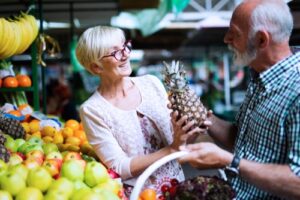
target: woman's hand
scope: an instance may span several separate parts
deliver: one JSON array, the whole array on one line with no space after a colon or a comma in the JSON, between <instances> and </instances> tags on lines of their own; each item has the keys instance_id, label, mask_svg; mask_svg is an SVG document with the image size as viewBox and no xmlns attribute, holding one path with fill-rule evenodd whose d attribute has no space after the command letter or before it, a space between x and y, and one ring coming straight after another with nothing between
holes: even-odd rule
<instances>
[{"instance_id":1,"label":"woman's hand","mask_svg":"<svg viewBox=\"0 0 300 200\"><path fill-rule=\"evenodd\" d=\"M233 158L233 156L231 153L220 148L216 145L212 143L206 142L202 142L200 143L192 144L185 146L181 146L180 149L181 150L189 151L189 153L185 156L179 159L179 162L183 163L185 162L189 162L193 167L202 169L217 168L222 168L230 164Z\"/></svg>"},{"instance_id":2,"label":"woman's hand","mask_svg":"<svg viewBox=\"0 0 300 200\"><path fill-rule=\"evenodd\" d=\"M171 145L172 150L178 151L179 150L179 146L184 145L185 145L188 139L195 134L200 132L200 128L198 127L194 127L194 121L187 122L187 116L182 116L182 117L178 119L178 118L179 115L177 111L171 113L171 120L173 127L174 134L173 137L173 142Z\"/></svg>"}]
</instances>

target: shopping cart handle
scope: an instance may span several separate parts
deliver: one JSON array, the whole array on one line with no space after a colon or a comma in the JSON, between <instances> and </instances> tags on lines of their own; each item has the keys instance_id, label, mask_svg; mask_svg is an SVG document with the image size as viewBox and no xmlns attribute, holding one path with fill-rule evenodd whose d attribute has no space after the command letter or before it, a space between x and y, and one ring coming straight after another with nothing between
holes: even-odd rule
<instances>
[{"instance_id":1,"label":"shopping cart handle","mask_svg":"<svg viewBox=\"0 0 300 200\"><path fill-rule=\"evenodd\" d=\"M142 188L147 179L151 176L151 174L155 171L160 167L170 161L176 159L185 155L189 152L186 151L180 151L173 153L162 158L158 160L149 166L138 178L136 182L130 197L130 200L137 200L141 191Z\"/></svg>"}]
</instances>

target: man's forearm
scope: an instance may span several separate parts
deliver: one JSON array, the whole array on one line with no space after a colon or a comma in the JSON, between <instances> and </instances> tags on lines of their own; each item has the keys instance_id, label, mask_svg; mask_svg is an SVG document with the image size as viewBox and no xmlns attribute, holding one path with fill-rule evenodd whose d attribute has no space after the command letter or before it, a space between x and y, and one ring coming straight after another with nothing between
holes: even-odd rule
<instances>
[{"instance_id":1,"label":"man's forearm","mask_svg":"<svg viewBox=\"0 0 300 200\"><path fill-rule=\"evenodd\" d=\"M264 164L262 164L242 159L240 163L240 175L243 179L261 189L267 191L276 195L290 200L295 199L300 199L300 177L298 177L293 173L288 165Z\"/></svg>"},{"instance_id":2,"label":"man's forearm","mask_svg":"<svg viewBox=\"0 0 300 200\"><path fill-rule=\"evenodd\" d=\"M213 115L210 120L212 121L212 126L210 127L208 132L211 137L218 143L228 150L230 150L230 152L233 148L237 132L237 127L232 123L220 119L214 115Z\"/></svg>"}]
</instances>

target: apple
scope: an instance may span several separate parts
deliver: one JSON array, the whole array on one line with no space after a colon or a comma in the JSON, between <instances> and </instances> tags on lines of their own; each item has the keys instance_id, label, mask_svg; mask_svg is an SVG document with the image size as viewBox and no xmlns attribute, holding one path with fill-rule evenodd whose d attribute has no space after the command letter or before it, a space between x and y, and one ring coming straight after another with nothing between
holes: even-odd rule
<instances>
[{"instance_id":1,"label":"apple","mask_svg":"<svg viewBox=\"0 0 300 200\"><path fill-rule=\"evenodd\" d=\"M6 142L5 140L4 146L11 152L17 152L18 148L18 146L14 139L12 137L8 136L7 138L6 136Z\"/></svg>"},{"instance_id":2,"label":"apple","mask_svg":"<svg viewBox=\"0 0 300 200\"><path fill-rule=\"evenodd\" d=\"M120 199L117 195L112 192L108 190L105 190L103 189L100 194L101 194L102 199L116 200L120 200Z\"/></svg>"},{"instance_id":3,"label":"apple","mask_svg":"<svg viewBox=\"0 0 300 200\"><path fill-rule=\"evenodd\" d=\"M109 179L105 182L101 183L97 185L92 189L95 191L99 191L99 189L103 190L102 189L110 191L117 195L120 190L122 187L122 185L117 181L119 180Z\"/></svg>"},{"instance_id":4,"label":"apple","mask_svg":"<svg viewBox=\"0 0 300 200\"><path fill-rule=\"evenodd\" d=\"M3 200L13 200L13 199L9 192L2 190L0 190L0 199Z\"/></svg>"},{"instance_id":5,"label":"apple","mask_svg":"<svg viewBox=\"0 0 300 200\"><path fill-rule=\"evenodd\" d=\"M82 189L75 190L70 199L73 200L81 200L86 198L84 198L89 192L90 194L91 190L90 188L80 188ZM100 197L99 199L101 199Z\"/></svg>"},{"instance_id":6,"label":"apple","mask_svg":"<svg viewBox=\"0 0 300 200\"><path fill-rule=\"evenodd\" d=\"M21 138L17 138L15 141L16 145L17 143L17 148L18 148L26 142L25 140Z\"/></svg>"},{"instance_id":7,"label":"apple","mask_svg":"<svg viewBox=\"0 0 300 200\"><path fill-rule=\"evenodd\" d=\"M26 142L20 146L18 150L20 152L26 155L28 152L35 150L39 150L43 152L43 150L41 146L37 144L33 144Z\"/></svg>"},{"instance_id":8,"label":"apple","mask_svg":"<svg viewBox=\"0 0 300 200\"><path fill-rule=\"evenodd\" d=\"M53 143L44 143L42 146L43 150L45 154L46 155L47 155L52 152L57 152L59 151L57 145Z\"/></svg>"},{"instance_id":9,"label":"apple","mask_svg":"<svg viewBox=\"0 0 300 200\"><path fill-rule=\"evenodd\" d=\"M19 164L23 162L23 158L19 155L16 153L12 153L9 160L8 165L11 166Z\"/></svg>"},{"instance_id":10,"label":"apple","mask_svg":"<svg viewBox=\"0 0 300 200\"><path fill-rule=\"evenodd\" d=\"M23 166L24 164L29 170L34 169L35 169L41 166L41 162L36 159L27 159L23 162Z\"/></svg>"},{"instance_id":11,"label":"apple","mask_svg":"<svg viewBox=\"0 0 300 200\"><path fill-rule=\"evenodd\" d=\"M17 195L20 191L26 187L26 185L25 181L21 175L16 173L8 172L2 176L0 181L1 189L7 191L13 196Z\"/></svg>"},{"instance_id":12,"label":"apple","mask_svg":"<svg viewBox=\"0 0 300 200\"><path fill-rule=\"evenodd\" d=\"M91 191L88 192L84 194L84 199L87 200L95 200L104 199L102 196L102 194L98 193L95 192L91 190ZM109 200L111 200L110 198Z\"/></svg>"},{"instance_id":13,"label":"apple","mask_svg":"<svg viewBox=\"0 0 300 200\"><path fill-rule=\"evenodd\" d=\"M66 178L62 177L58 179L53 181L48 190L48 193L54 192L57 193L63 193L65 194L67 198L69 198L73 192L74 188L73 183L69 180Z\"/></svg>"},{"instance_id":14,"label":"apple","mask_svg":"<svg viewBox=\"0 0 300 200\"><path fill-rule=\"evenodd\" d=\"M105 182L110 178L107 172L107 169L101 164L100 163L95 161L90 161L92 162L88 162L86 166L84 180L87 185L91 187L93 187L97 185L98 184Z\"/></svg>"},{"instance_id":15,"label":"apple","mask_svg":"<svg viewBox=\"0 0 300 200\"><path fill-rule=\"evenodd\" d=\"M29 159L33 158L34 159L41 160L43 163L44 158L44 154L43 151L37 150L31 150L33 151L28 151L30 152L26 153L26 157L28 159L29 157Z\"/></svg>"},{"instance_id":16,"label":"apple","mask_svg":"<svg viewBox=\"0 0 300 200\"><path fill-rule=\"evenodd\" d=\"M73 182L74 188L76 190L83 188L90 188L82 181L78 180Z\"/></svg>"},{"instance_id":17,"label":"apple","mask_svg":"<svg viewBox=\"0 0 300 200\"><path fill-rule=\"evenodd\" d=\"M16 154L18 154L24 161L26 158L26 157L23 153L19 152L16 152Z\"/></svg>"},{"instance_id":18,"label":"apple","mask_svg":"<svg viewBox=\"0 0 300 200\"><path fill-rule=\"evenodd\" d=\"M34 187L44 192L49 188L52 182L52 177L48 171L44 168L43 167L39 167L33 170L30 170L26 181L28 186L30 187Z\"/></svg>"},{"instance_id":19,"label":"apple","mask_svg":"<svg viewBox=\"0 0 300 200\"><path fill-rule=\"evenodd\" d=\"M48 193L44 196L44 200L67 200L69 199L65 193L61 191L57 192L56 191L52 191L50 192L46 192Z\"/></svg>"},{"instance_id":20,"label":"apple","mask_svg":"<svg viewBox=\"0 0 300 200\"><path fill-rule=\"evenodd\" d=\"M64 155L63 159L64 161L73 160L82 160L82 158L80 154L81 153L70 151L69 151Z\"/></svg>"},{"instance_id":21,"label":"apple","mask_svg":"<svg viewBox=\"0 0 300 200\"><path fill-rule=\"evenodd\" d=\"M56 159L63 160L63 157L61 153L57 151L53 151L55 152L52 152L46 155L46 160L49 159Z\"/></svg>"},{"instance_id":22,"label":"apple","mask_svg":"<svg viewBox=\"0 0 300 200\"><path fill-rule=\"evenodd\" d=\"M107 170L108 173L112 179L120 178L120 175L114 171L114 170L110 168L110 169Z\"/></svg>"},{"instance_id":23,"label":"apple","mask_svg":"<svg viewBox=\"0 0 300 200\"><path fill-rule=\"evenodd\" d=\"M63 163L61 169L61 176L64 177L65 177L72 181L81 180L81 182L84 178L84 170L79 162L76 161L78 160L68 160Z\"/></svg>"},{"instance_id":24,"label":"apple","mask_svg":"<svg viewBox=\"0 0 300 200\"><path fill-rule=\"evenodd\" d=\"M8 171L13 173L17 173L17 174L21 175L21 176L25 181L27 178L29 170L26 166L22 164L17 164L19 165L15 165L11 167L10 167Z\"/></svg>"},{"instance_id":25,"label":"apple","mask_svg":"<svg viewBox=\"0 0 300 200\"><path fill-rule=\"evenodd\" d=\"M40 138L36 136L33 136L29 138L30 139L26 141L31 144L35 144L41 146L43 145L43 140Z\"/></svg>"},{"instance_id":26,"label":"apple","mask_svg":"<svg viewBox=\"0 0 300 200\"><path fill-rule=\"evenodd\" d=\"M29 187L25 188L18 193L15 199L16 200L43 200L43 196L42 192L38 189L33 187Z\"/></svg>"},{"instance_id":27,"label":"apple","mask_svg":"<svg viewBox=\"0 0 300 200\"><path fill-rule=\"evenodd\" d=\"M0 178L1 180L1 176L6 173L6 172L8 168L7 164L2 160L0 158Z\"/></svg>"},{"instance_id":28,"label":"apple","mask_svg":"<svg viewBox=\"0 0 300 200\"><path fill-rule=\"evenodd\" d=\"M57 176L60 172L60 164L54 159L48 159L47 161L46 159L42 165L50 174L53 177Z\"/></svg>"}]
</instances>

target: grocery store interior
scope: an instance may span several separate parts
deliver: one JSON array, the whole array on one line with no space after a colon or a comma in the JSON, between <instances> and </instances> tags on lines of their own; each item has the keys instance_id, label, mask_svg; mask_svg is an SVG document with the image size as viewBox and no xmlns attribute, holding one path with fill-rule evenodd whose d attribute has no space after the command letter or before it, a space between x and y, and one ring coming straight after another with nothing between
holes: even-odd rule
<instances>
[{"instance_id":1,"label":"grocery store interior","mask_svg":"<svg viewBox=\"0 0 300 200\"><path fill-rule=\"evenodd\" d=\"M99 25L105 25L119 27L124 31L127 39L131 40L133 49L130 56L130 60L133 71L131 76L140 76L146 74L152 74L163 80L162 70L164 61L180 60L184 66L190 88L194 90L205 106L213 111L215 115L226 120L233 121L241 103L244 99L249 79L249 68L233 64L232 54L224 43L223 39L228 29L233 9L242 1L240 0L80 0L0 0L0 18L16 20L30 14L35 17L37 26L37 33L24 48L17 53L11 53L15 38L19 35L12 30L8 31L3 22L0 28L0 44L4 45L4 39L11 42L6 48L8 57L1 57L0 70L1 82L0 93L0 106L7 110L18 119L26 120L29 111L32 119L56 119L59 125L70 122L69 126L82 131L79 114L79 106L92 95L101 81L83 68L76 57L75 52L78 39L87 28ZM51 142L58 144L62 141L68 144L58 145L60 149L79 152L82 136L80 132L75 136L70 137L68 131L62 132L62 138L56 137L50 131L35 130L36 121L31 124L27 121L24 129L29 128L26 134L29 138L33 135ZM294 27L290 40L290 46L293 51L300 51L300 0L286 1L292 12L294 20ZM195 173L213 174L217 171L198 171L188 165L185 170L187 177L195 176ZM17 75L25 75L19 79L19 86L13 81L5 83L4 78ZM87 151L91 157L96 156L87 144ZM57 126L48 120L44 120L46 124ZM3 33L9 31L10 39ZM0 55L4 48L0 47ZM204 136L206 140L210 140L208 136Z\"/></svg>"}]
</instances>

